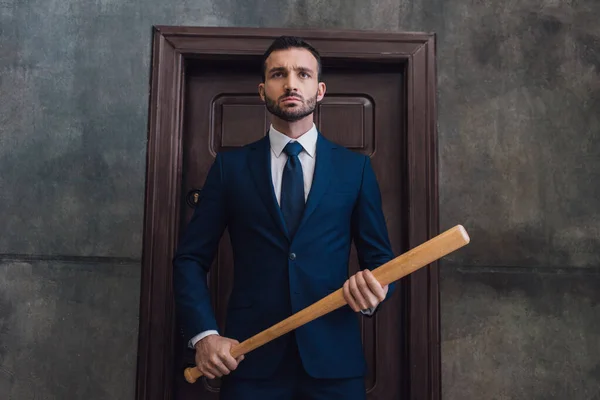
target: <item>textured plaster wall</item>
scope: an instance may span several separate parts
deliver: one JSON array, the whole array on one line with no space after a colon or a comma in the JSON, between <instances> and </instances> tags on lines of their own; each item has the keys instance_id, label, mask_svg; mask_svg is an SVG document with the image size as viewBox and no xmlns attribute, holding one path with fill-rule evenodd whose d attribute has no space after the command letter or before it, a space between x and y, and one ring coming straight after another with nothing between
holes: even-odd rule
<instances>
[{"instance_id":1,"label":"textured plaster wall","mask_svg":"<svg viewBox=\"0 0 600 400\"><path fill-rule=\"evenodd\" d=\"M135 373L151 30L154 24L177 25L372 29L437 33L441 229L462 222L472 235L472 245L442 262L443 392L445 399L592 399L600 395L598 280L600 228L600 140L600 3L593 1L452 1L290 1L223 0L219 1L11 0L0 2L0 271L0 397L11 399L133 399Z\"/></svg>"}]
</instances>

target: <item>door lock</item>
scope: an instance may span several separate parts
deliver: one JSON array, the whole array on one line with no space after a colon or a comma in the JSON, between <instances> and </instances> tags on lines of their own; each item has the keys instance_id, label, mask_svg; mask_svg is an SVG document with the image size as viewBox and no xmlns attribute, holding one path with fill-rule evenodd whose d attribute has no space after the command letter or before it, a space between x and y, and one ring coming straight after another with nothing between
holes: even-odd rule
<instances>
[{"instance_id":1,"label":"door lock","mask_svg":"<svg viewBox=\"0 0 600 400\"><path fill-rule=\"evenodd\" d=\"M187 203L189 207L195 208L199 203L201 199L201 193L202 189L191 189L187 194L186 199L186 203Z\"/></svg>"}]
</instances>

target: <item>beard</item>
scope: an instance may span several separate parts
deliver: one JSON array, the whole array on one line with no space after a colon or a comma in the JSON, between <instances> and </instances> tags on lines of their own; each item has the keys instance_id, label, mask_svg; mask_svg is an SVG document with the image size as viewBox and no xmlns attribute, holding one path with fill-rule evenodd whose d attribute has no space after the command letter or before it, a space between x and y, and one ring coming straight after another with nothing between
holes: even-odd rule
<instances>
[{"instance_id":1,"label":"beard","mask_svg":"<svg viewBox=\"0 0 600 400\"><path fill-rule=\"evenodd\" d=\"M293 93L287 93L280 97L279 99L292 96L298 98L301 102L301 104L295 104L285 108L281 107L277 101L269 97L265 94L265 102L267 110L272 114L281 119L288 122L295 122L304 118L313 113L316 108L318 93L313 97L306 100L301 96Z\"/></svg>"}]
</instances>

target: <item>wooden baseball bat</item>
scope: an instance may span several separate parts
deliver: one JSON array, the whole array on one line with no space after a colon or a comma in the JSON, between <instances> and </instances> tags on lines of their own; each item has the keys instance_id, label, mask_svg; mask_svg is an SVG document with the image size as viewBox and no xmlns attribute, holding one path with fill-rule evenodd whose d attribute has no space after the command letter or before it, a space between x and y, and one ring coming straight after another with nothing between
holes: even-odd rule
<instances>
[{"instance_id":1,"label":"wooden baseball bat","mask_svg":"<svg viewBox=\"0 0 600 400\"><path fill-rule=\"evenodd\" d=\"M464 227L458 225L450 229L401 255L371 271L374 276L382 286L392 283L468 244L470 239ZM307 323L347 304L343 296L343 289L341 288L335 292L263 331L244 341L231 349L232 358L236 358L253 350ZM195 367L185 368L184 376L189 383L193 383L203 374Z\"/></svg>"}]
</instances>

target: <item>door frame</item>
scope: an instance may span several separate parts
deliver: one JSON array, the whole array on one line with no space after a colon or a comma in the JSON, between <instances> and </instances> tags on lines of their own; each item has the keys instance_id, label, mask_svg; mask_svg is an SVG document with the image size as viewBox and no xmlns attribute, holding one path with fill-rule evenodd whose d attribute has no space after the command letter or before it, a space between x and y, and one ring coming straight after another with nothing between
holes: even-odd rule
<instances>
[{"instance_id":1,"label":"door frame","mask_svg":"<svg viewBox=\"0 0 600 400\"><path fill-rule=\"evenodd\" d=\"M180 219L180 200L182 165L183 108L186 59L202 55L260 55L266 48L256 47L256 38L273 39L281 35L294 35L319 41L319 50L323 57L340 57L399 61L404 68L406 95L406 115L407 151L406 197L408 204L408 239L406 245L410 249L439 234L436 107L435 33L399 33L347 30L302 30L296 29L153 26L153 37L147 154L145 205L136 389L136 400L171 400L172 384L174 329L174 311L171 267L176 246ZM408 380L404 398L415 400L439 400L441 396L439 287L438 262L434 262L402 279L407 307L403 318L407 325L406 331Z\"/></svg>"}]
</instances>

